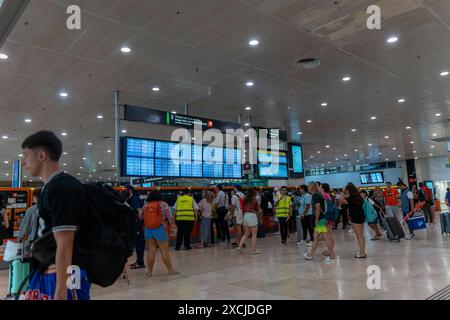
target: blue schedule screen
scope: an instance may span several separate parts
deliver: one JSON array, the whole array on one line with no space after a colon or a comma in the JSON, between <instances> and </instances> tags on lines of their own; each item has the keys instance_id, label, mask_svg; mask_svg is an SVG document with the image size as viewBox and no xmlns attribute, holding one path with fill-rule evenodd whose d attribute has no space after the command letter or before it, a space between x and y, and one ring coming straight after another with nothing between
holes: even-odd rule
<instances>
[{"instance_id":1,"label":"blue schedule screen","mask_svg":"<svg viewBox=\"0 0 450 320\"><path fill-rule=\"evenodd\" d=\"M293 145L291 150L292 158L293 172L296 173L302 173L304 172L303 167L302 150L302 146Z\"/></svg>"},{"instance_id":2,"label":"blue schedule screen","mask_svg":"<svg viewBox=\"0 0 450 320\"><path fill-rule=\"evenodd\" d=\"M288 160L287 153L288 152L284 151L258 150L258 173L259 177L263 178L284 179L288 178L288 166L287 164Z\"/></svg>"},{"instance_id":3,"label":"blue schedule screen","mask_svg":"<svg viewBox=\"0 0 450 320\"><path fill-rule=\"evenodd\" d=\"M159 177L214 178L234 178L238 179L242 178L241 153L240 149L227 148L194 144L181 144L174 142L128 137L123 137L121 140L121 175L135 177Z\"/></svg>"}]
</instances>

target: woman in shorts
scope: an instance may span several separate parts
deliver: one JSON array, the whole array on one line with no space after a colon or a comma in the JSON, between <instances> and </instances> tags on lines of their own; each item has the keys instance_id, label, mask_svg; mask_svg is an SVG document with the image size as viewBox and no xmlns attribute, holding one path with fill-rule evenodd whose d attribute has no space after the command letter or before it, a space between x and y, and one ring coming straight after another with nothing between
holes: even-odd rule
<instances>
[{"instance_id":1,"label":"woman in shorts","mask_svg":"<svg viewBox=\"0 0 450 320\"><path fill-rule=\"evenodd\" d=\"M238 251L241 252L243 246L250 235L252 236L251 244L252 250L252 254L261 254L256 248L256 243L258 227L258 215L261 210L256 198L256 193L254 189L250 188L248 190L244 200L244 217L243 224L245 232L239 244Z\"/></svg>"},{"instance_id":2,"label":"woman in shorts","mask_svg":"<svg viewBox=\"0 0 450 320\"><path fill-rule=\"evenodd\" d=\"M157 190L153 190L148 194L146 206L144 208L144 221L145 219L146 209L152 202L159 202L162 218L161 225L157 228L144 228L144 235L148 248L147 263L148 271L147 276L151 278L155 259L158 248L160 249L162 260L166 266L169 274L178 274L180 270L175 270L172 265L169 253L169 240L164 223L164 220L168 220L172 229L176 228L173 217L170 214L170 210L168 204L162 200L162 196L161 192Z\"/></svg>"}]
</instances>

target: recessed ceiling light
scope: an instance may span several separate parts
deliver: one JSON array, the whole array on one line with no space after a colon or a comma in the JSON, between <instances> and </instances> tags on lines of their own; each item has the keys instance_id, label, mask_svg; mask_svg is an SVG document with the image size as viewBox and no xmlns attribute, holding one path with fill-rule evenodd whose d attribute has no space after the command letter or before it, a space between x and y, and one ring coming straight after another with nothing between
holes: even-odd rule
<instances>
[{"instance_id":1,"label":"recessed ceiling light","mask_svg":"<svg viewBox=\"0 0 450 320\"><path fill-rule=\"evenodd\" d=\"M192 137L191 140L195 140L195 137Z\"/></svg>"},{"instance_id":2,"label":"recessed ceiling light","mask_svg":"<svg viewBox=\"0 0 450 320\"><path fill-rule=\"evenodd\" d=\"M321 164L322 167L324 167L324 164Z\"/></svg>"},{"instance_id":3,"label":"recessed ceiling light","mask_svg":"<svg viewBox=\"0 0 450 320\"><path fill-rule=\"evenodd\" d=\"M389 158L384 159L387 161L389 161Z\"/></svg>"},{"instance_id":4,"label":"recessed ceiling light","mask_svg":"<svg viewBox=\"0 0 450 320\"><path fill-rule=\"evenodd\" d=\"M372 146L372 143L369 143L368 146Z\"/></svg>"},{"instance_id":5,"label":"recessed ceiling light","mask_svg":"<svg viewBox=\"0 0 450 320\"><path fill-rule=\"evenodd\" d=\"M254 82L250 81L249 80L246 84L247 87L251 87L254 86Z\"/></svg>"},{"instance_id":6,"label":"recessed ceiling light","mask_svg":"<svg viewBox=\"0 0 450 320\"><path fill-rule=\"evenodd\" d=\"M411 141L410 144L414 144L414 141Z\"/></svg>"},{"instance_id":7,"label":"recessed ceiling light","mask_svg":"<svg viewBox=\"0 0 450 320\"><path fill-rule=\"evenodd\" d=\"M403 99L399 99L398 102L400 103L404 103L406 100L402 98Z\"/></svg>"},{"instance_id":8,"label":"recessed ceiling light","mask_svg":"<svg viewBox=\"0 0 450 320\"><path fill-rule=\"evenodd\" d=\"M67 155L67 152L63 152L63 155Z\"/></svg>"},{"instance_id":9,"label":"recessed ceiling light","mask_svg":"<svg viewBox=\"0 0 450 320\"><path fill-rule=\"evenodd\" d=\"M435 146L433 145L431 145L430 148L435 148Z\"/></svg>"},{"instance_id":10,"label":"recessed ceiling light","mask_svg":"<svg viewBox=\"0 0 450 320\"><path fill-rule=\"evenodd\" d=\"M86 160L86 157L83 157L82 160Z\"/></svg>"},{"instance_id":11,"label":"recessed ceiling light","mask_svg":"<svg viewBox=\"0 0 450 320\"><path fill-rule=\"evenodd\" d=\"M60 91L59 96L64 98L67 97L68 97L68 93L66 92L61 92Z\"/></svg>"},{"instance_id":12,"label":"recessed ceiling light","mask_svg":"<svg viewBox=\"0 0 450 320\"><path fill-rule=\"evenodd\" d=\"M94 172L96 172L96 169L91 170Z\"/></svg>"},{"instance_id":13,"label":"recessed ceiling light","mask_svg":"<svg viewBox=\"0 0 450 320\"><path fill-rule=\"evenodd\" d=\"M389 43L394 43L398 41L398 37L396 36L392 36L388 38L387 41Z\"/></svg>"},{"instance_id":14,"label":"recessed ceiling light","mask_svg":"<svg viewBox=\"0 0 450 320\"><path fill-rule=\"evenodd\" d=\"M245 123L244 126L250 126L250 124L249 123Z\"/></svg>"},{"instance_id":15,"label":"recessed ceiling light","mask_svg":"<svg viewBox=\"0 0 450 320\"><path fill-rule=\"evenodd\" d=\"M349 155L345 154L344 153L344 157L347 157Z\"/></svg>"},{"instance_id":16,"label":"recessed ceiling light","mask_svg":"<svg viewBox=\"0 0 450 320\"><path fill-rule=\"evenodd\" d=\"M160 88L158 87L154 87L153 86L152 91L156 92L160 91Z\"/></svg>"},{"instance_id":17,"label":"recessed ceiling light","mask_svg":"<svg viewBox=\"0 0 450 320\"><path fill-rule=\"evenodd\" d=\"M392 150L396 150L398 148L394 147L393 146Z\"/></svg>"},{"instance_id":18,"label":"recessed ceiling light","mask_svg":"<svg viewBox=\"0 0 450 320\"><path fill-rule=\"evenodd\" d=\"M409 130L412 128L409 126L407 126L406 129Z\"/></svg>"},{"instance_id":19,"label":"recessed ceiling light","mask_svg":"<svg viewBox=\"0 0 450 320\"><path fill-rule=\"evenodd\" d=\"M443 114L439 113L436 113L435 116L437 117L439 117Z\"/></svg>"},{"instance_id":20,"label":"recessed ceiling light","mask_svg":"<svg viewBox=\"0 0 450 320\"><path fill-rule=\"evenodd\" d=\"M115 165L110 166L113 168L115 168Z\"/></svg>"},{"instance_id":21,"label":"recessed ceiling light","mask_svg":"<svg viewBox=\"0 0 450 320\"><path fill-rule=\"evenodd\" d=\"M24 120L26 123L31 123L32 121L32 120L28 118Z\"/></svg>"},{"instance_id":22,"label":"recessed ceiling light","mask_svg":"<svg viewBox=\"0 0 450 320\"><path fill-rule=\"evenodd\" d=\"M414 154L418 152L414 150L413 153Z\"/></svg>"},{"instance_id":23,"label":"recessed ceiling light","mask_svg":"<svg viewBox=\"0 0 450 320\"><path fill-rule=\"evenodd\" d=\"M64 162L63 166L67 166L66 162L65 164Z\"/></svg>"},{"instance_id":24,"label":"recessed ceiling light","mask_svg":"<svg viewBox=\"0 0 450 320\"><path fill-rule=\"evenodd\" d=\"M302 135L302 132L298 132L298 135Z\"/></svg>"},{"instance_id":25,"label":"recessed ceiling light","mask_svg":"<svg viewBox=\"0 0 450 320\"><path fill-rule=\"evenodd\" d=\"M413 159L417 160L420 158L416 157Z\"/></svg>"},{"instance_id":26,"label":"recessed ceiling light","mask_svg":"<svg viewBox=\"0 0 450 320\"><path fill-rule=\"evenodd\" d=\"M83 167L79 167L81 171L83 168Z\"/></svg>"},{"instance_id":27,"label":"recessed ceiling light","mask_svg":"<svg viewBox=\"0 0 450 320\"><path fill-rule=\"evenodd\" d=\"M320 105L323 107L329 106L328 105L328 103L325 103L325 102Z\"/></svg>"},{"instance_id":28,"label":"recessed ceiling light","mask_svg":"<svg viewBox=\"0 0 450 320\"><path fill-rule=\"evenodd\" d=\"M255 46L259 45L259 41L255 39L253 39L249 41L249 45L251 46Z\"/></svg>"},{"instance_id":29,"label":"recessed ceiling light","mask_svg":"<svg viewBox=\"0 0 450 320\"><path fill-rule=\"evenodd\" d=\"M351 77L347 76L342 79L342 80L346 82L351 80Z\"/></svg>"},{"instance_id":30,"label":"recessed ceiling light","mask_svg":"<svg viewBox=\"0 0 450 320\"><path fill-rule=\"evenodd\" d=\"M246 109L245 110L249 111L249 110L253 109L249 106L248 106L244 108Z\"/></svg>"},{"instance_id":31,"label":"recessed ceiling light","mask_svg":"<svg viewBox=\"0 0 450 320\"><path fill-rule=\"evenodd\" d=\"M326 145L326 148L330 148L330 145Z\"/></svg>"},{"instance_id":32,"label":"recessed ceiling light","mask_svg":"<svg viewBox=\"0 0 450 320\"><path fill-rule=\"evenodd\" d=\"M5 164L8 164L10 162L8 161L4 161Z\"/></svg>"},{"instance_id":33,"label":"recessed ceiling light","mask_svg":"<svg viewBox=\"0 0 450 320\"><path fill-rule=\"evenodd\" d=\"M388 139L389 139L389 136L386 136L383 138Z\"/></svg>"},{"instance_id":34,"label":"recessed ceiling light","mask_svg":"<svg viewBox=\"0 0 450 320\"><path fill-rule=\"evenodd\" d=\"M291 107L289 106L286 108L291 109Z\"/></svg>"},{"instance_id":35,"label":"recessed ceiling light","mask_svg":"<svg viewBox=\"0 0 450 320\"><path fill-rule=\"evenodd\" d=\"M449 72L448 71L444 71L439 74L444 77L445 76L449 75Z\"/></svg>"},{"instance_id":36,"label":"recessed ceiling light","mask_svg":"<svg viewBox=\"0 0 450 320\"><path fill-rule=\"evenodd\" d=\"M4 53L0 53L0 58L1 60L5 60L8 59L8 55L7 55Z\"/></svg>"},{"instance_id":37,"label":"recessed ceiling light","mask_svg":"<svg viewBox=\"0 0 450 320\"><path fill-rule=\"evenodd\" d=\"M9 176L9 173L6 173L6 176Z\"/></svg>"},{"instance_id":38,"label":"recessed ceiling light","mask_svg":"<svg viewBox=\"0 0 450 320\"><path fill-rule=\"evenodd\" d=\"M108 154L109 153L113 152L111 150L107 150Z\"/></svg>"},{"instance_id":39,"label":"recessed ceiling light","mask_svg":"<svg viewBox=\"0 0 450 320\"><path fill-rule=\"evenodd\" d=\"M177 112L175 111L171 111L172 114L177 114Z\"/></svg>"},{"instance_id":40,"label":"recessed ceiling light","mask_svg":"<svg viewBox=\"0 0 450 320\"><path fill-rule=\"evenodd\" d=\"M438 135L439 134L433 133L433 135L434 137Z\"/></svg>"},{"instance_id":41,"label":"recessed ceiling light","mask_svg":"<svg viewBox=\"0 0 450 320\"><path fill-rule=\"evenodd\" d=\"M431 153L428 155L433 156L433 154Z\"/></svg>"},{"instance_id":42,"label":"recessed ceiling light","mask_svg":"<svg viewBox=\"0 0 450 320\"><path fill-rule=\"evenodd\" d=\"M67 133L66 132L62 132L61 135L63 136L67 136Z\"/></svg>"},{"instance_id":43,"label":"recessed ceiling light","mask_svg":"<svg viewBox=\"0 0 450 320\"><path fill-rule=\"evenodd\" d=\"M318 154L322 153L320 152L322 151L317 151Z\"/></svg>"},{"instance_id":44,"label":"recessed ceiling light","mask_svg":"<svg viewBox=\"0 0 450 320\"><path fill-rule=\"evenodd\" d=\"M100 165L103 163L100 161L97 163Z\"/></svg>"},{"instance_id":45,"label":"recessed ceiling light","mask_svg":"<svg viewBox=\"0 0 450 320\"><path fill-rule=\"evenodd\" d=\"M79 176L82 174L78 173L76 174Z\"/></svg>"},{"instance_id":46,"label":"recessed ceiling light","mask_svg":"<svg viewBox=\"0 0 450 320\"><path fill-rule=\"evenodd\" d=\"M314 158L315 157L311 155L310 158Z\"/></svg>"},{"instance_id":47,"label":"recessed ceiling light","mask_svg":"<svg viewBox=\"0 0 450 320\"><path fill-rule=\"evenodd\" d=\"M402 155L398 155L399 159L401 156Z\"/></svg>"},{"instance_id":48,"label":"recessed ceiling light","mask_svg":"<svg viewBox=\"0 0 450 320\"><path fill-rule=\"evenodd\" d=\"M309 123L312 123L312 120L308 120L305 122Z\"/></svg>"},{"instance_id":49,"label":"recessed ceiling light","mask_svg":"<svg viewBox=\"0 0 450 320\"><path fill-rule=\"evenodd\" d=\"M375 116L373 116L369 119L374 120L378 118Z\"/></svg>"},{"instance_id":50,"label":"recessed ceiling light","mask_svg":"<svg viewBox=\"0 0 450 320\"><path fill-rule=\"evenodd\" d=\"M123 133L127 133L127 130L123 129L125 130L120 131Z\"/></svg>"},{"instance_id":51,"label":"recessed ceiling light","mask_svg":"<svg viewBox=\"0 0 450 320\"><path fill-rule=\"evenodd\" d=\"M337 158L334 159L337 161L339 161L339 159Z\"/></svg>"},{"instance_id":52,"label":"recessed ceiling light","mask_svg":"<svg viewBox=\"0 0 450 320\"><path fill-rule=\"evenodd\" d=\"M92 143L90 142L87 143L88 146L92 146Z\"/></svg>"},{"instance_id":53,"label":"recessed ceiling light","mask_svg":"<svg viewBox=\"0 0 450 320\"><path fill-rule=\"evenodd\" d=\"M371 157L367 156L366 159L369 159Z\"/></svg>"},{"instance_id":54,"label":"recessed ceiling light","mask_svg":"<svg viewBox=\"0 0 450 320\"><path fill-rule=\"evenodd\" d=\"M131 51L132 50L128 47L123 47L120 49L122 53L130 53Z\"/></svg>"},{"instance_id":55,"label":"recessed ceiling light","mask_svg":"<svg viewBox=\"0 0 450 320\"><path fill-rule=\"evenodd\" d=\"M358 149L353 150L356 152L358 152Z\"/></svg>"},{"instance_id":56,"label":"recessed ceiling light","mask_svg":"<svg viewBox=\"0 0 450 320\"><path fill-rule=\"evenodd\" d=\"M382 155L382 152L377 153L380 155Z\"/></svg>"},{"instance_id":57,"label":"recessed ceiling light","mask_svg":"<svg viewBox=\"0 0 450 320\"><path fill-rule=\"evenodd\" d=\"M97 119L103 119L103 115L99 115L101 114L97 115Z\"/></svg>"},{"instance_id":58,"label":"recessed ceiling light","mask_svg":"<svg viewBox=\"0 0 450 320\"><path fill-rule=\"evenodd\" d=\"M23 157L23 154L20 154L17 156L22 157Z\"/></svg>"},{"instance_id":59,"label":"recessed ceiling light","mask_svg":"<svg viewBox=\"0 0 450 320\"><path fill-rule=\"evenodd\" d=\"M331 162L326 162L329 164L331 164Z\"/></svg>"},{"instance_id":60,"label":"recessed ceiling light","mask_svg":"<svg viewBox=\"0 0 450 320\"><path fill-rule=\"evenodd\" d=\"M352 132L356 132L356 129L351 129Z\"/></svg>"},{"instance_id":61,"label":"recessed ceiling light","mask_svg":"<svg viewBox=\"0 0 450 320\"><path fill-rule=\"evenodd\" d=\"M2 136L2 139L8 139L8 136Z\"/></svg>"},{"instance_id":62,"label":"recessed ceiling light","mask_svg":"<svg viewBox=\"0 0 450 320\"><path fill-rule=\"evenodd\" d=\"M361 162L359 161L361 160L357 160L357 163Z\"/></svg>"}]
</instances>

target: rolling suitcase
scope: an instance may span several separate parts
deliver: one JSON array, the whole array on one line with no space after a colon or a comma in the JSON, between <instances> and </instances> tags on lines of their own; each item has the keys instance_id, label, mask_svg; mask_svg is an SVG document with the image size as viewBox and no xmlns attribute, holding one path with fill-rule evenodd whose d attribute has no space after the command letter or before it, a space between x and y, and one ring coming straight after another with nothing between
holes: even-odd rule
<instances>
[{"instance_id":1,"label":"rolling suitcase","mask_svg":"<svg viewBox=\"0 0 450 320\"><path fill-rule=\"evenodd\" d=\"M400 239L405 238L405 234L403 229L397 217L386 217L383 213L382 218L382 224L387 234L387 238L391 241L395 241L393 240L400 242Z\"/></svg>"},{"instance_id":2,"label":"rolling suitcase","mask_svg":"<svg viewBox=\"0 0 450 320\"><path fill-rule=\"evenodd\" d=\"M444 235L446 235L450 234L450 213L448 212L442 212L440 215L441 233Z\"/></svg>"},{"instance_id":3,"label":"rolling suitcase","mask_svg":"<svg viewBox=\"0 0 450 320\"><path fill-rule=\"evenodd\" d=\"M265 232L265 228L264 224L260 223L258 225L257 238L264 238L266 234Z\"/></svg>"}]
</instances>

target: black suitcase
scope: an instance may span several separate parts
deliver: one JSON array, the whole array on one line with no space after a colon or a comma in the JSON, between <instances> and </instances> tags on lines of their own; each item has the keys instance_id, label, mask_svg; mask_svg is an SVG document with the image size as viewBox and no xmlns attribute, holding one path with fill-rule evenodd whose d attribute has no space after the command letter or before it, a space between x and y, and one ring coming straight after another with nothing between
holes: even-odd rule
<instances>
[{"instance_id":1,"label":"black suitcase","mask_svg":"<svg viewBox=\"0 0 450 320\"><path fill-rule=\"evenodd\" d=\"M260 223L258 225L257 238L264 238L266 236L265 229L264 225Z\"/></svg>"},{"instance_id":2,"label":"black suitcase","mask_svg":"<svg viewBox=\"0 0 450 320\"><path fill-rule=\"evenodd\" d=\"M387 234L387 238L391 241L395 241L393 240L400 242L400 239L405 238L405 234L403 229L397 217L387 217L382 214L382 224Z\"/></svg>"}]
</instances>

